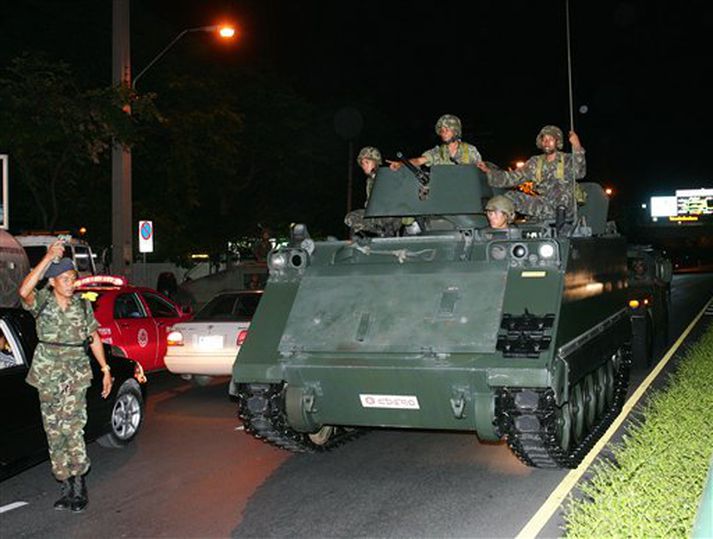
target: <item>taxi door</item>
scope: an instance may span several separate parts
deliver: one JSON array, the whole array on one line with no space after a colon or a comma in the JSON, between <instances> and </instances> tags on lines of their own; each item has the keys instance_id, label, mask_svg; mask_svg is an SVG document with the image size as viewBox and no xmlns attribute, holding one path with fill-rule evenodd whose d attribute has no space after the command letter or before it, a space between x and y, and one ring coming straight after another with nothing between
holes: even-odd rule
<instances>
[{"instance_id":1,"label":"taxi door","mask_svg":"<svg viewBox=\"0 0 713 539\"><path fill-rule=\"evenodd\" d=\"M114 305L114 319L118 334L118 339L116 334L113 339L114 344L125 350L128 358L138 361L146 371L154 370L163 366L157 364L157 349L158 333L156 325L135 292L117 294Z\"/></svg>"},{"instance_id":2,"label":"taxi door","mask_svg":"<svg viewBox=\"0 0 713 539\"><path fill-rule=\"evenodd\" d=\"M157 353L157 362L158 368L165 368L164 358L167 350L167 335L168 331L172 325L182 321L185 318L172 303L157 293L142 290L140 294L150 314L155 322L158 336Z\"/></svg>"}]
</instances>

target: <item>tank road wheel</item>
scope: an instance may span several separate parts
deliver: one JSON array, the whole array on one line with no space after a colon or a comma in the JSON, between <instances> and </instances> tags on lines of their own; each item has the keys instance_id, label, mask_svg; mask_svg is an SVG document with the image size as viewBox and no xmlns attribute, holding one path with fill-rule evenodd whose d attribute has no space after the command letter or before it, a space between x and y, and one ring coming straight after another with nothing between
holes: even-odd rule
<instances>
[{"instance_id":1,"label":"tank road wheel","mask_svg":"<svg viewBox=\"0 0 713 539\"><path fill-rule=\"evenodd\" d=\"M606 365L602 365L597 370L595 375L596 379L597 407L597 418L601 418L607 408L607 370Z\"/></svg>"},{"instance_id":2,"label":"tank road wheel","mask_svg":"<svg viewBox=\"0 0 713 539\"><path fill-rule=\"evenodd\" d=\"M583 392L581 383L577 383L572 389L570 400L570 406L572 422L572 429L573 439L575 443L579 443L582 439L585 433L585 410Z\"/></svg>"},{"instance_id":3,"label":"tank road wheel","mask_svg":"<svg viewBox=\"0 0 713 539\"><path fill-rule=\"evenodd\" d=\"M612 405L614 400L615 392L615 373L614 358L609 359L604 366L606 380L605 401L605 406L608 410Z\"/></svg>"},{"instance_id":4,"label":"tank road wheel","mask_svg":"<svg viewBox=\"0 0 713 539\"><path fill-rule=\"evenodd\" d=\"M593 427L596 422L597 417L598 399L594 374L590 373L585 377L582 385L583 391L585 418L585 425L588 432Z\"/></svg>"},{"instance_id":5,"label":"tank road wheel","mask_svg":"<svg viewBox=\"0 0 713 539\"><path fill-rule=\"evenodd\" d=\"M316 452L328 450L354 438L359 434L358 430L338 428L330 426L324 426L316 432L308 434L296 431L289 425L285 411L285 384L240 384L238 392L238 405L239 415L245 427L245 431L257 438L286 450L297 452Z\"/></svg>"},{"instance_id":6,"label":"tank road wheel","mask_svg":"<svg viewBox=\"0 0 713 539\"><path fill-rule=\"evenodd\" d=\"M567 452L572 442L572 416L569 401L560 407L556 407L555 411L556 417L556 428L557 440L560 447L564 452Z\"/></svg>"},{"instance_id":7,"label":"tank road wheel","mask_svg":"<svg viewBox=\"0 0 713 539\"><path fill-rule=\"evenodd\" d=\"M321 429L314 433L307 434L311 442L318 446L324 446L331 439L335 432L335 427L331 426L323 426Z\"/></svg>"}]
</instances>

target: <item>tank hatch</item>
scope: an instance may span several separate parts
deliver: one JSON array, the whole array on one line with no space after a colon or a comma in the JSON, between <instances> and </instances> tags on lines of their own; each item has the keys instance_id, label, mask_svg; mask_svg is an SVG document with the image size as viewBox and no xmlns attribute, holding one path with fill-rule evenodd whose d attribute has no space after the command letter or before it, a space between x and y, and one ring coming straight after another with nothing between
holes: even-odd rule
<instances>
[{"instance_id":1,"label":"tank hatch","mask_svg":"<svg viewBox=\"0 0 713 539\"><path fill-rule=\"evenodd\" d=\"M493 191L489 186L485 175L473 165L436 165L430 169L429 195L424 198L419 198L419 182L414 175L404 167L395 172L384 166L379 169L369 203L365 211L365 217L387 217L433 215L466 215L483 214L484 202L493 195Z\"/></svg>"},{"instance_id":2,"label":"tank hatch","mask_svg":"<svg viewBox=\"0 0 713 539\"><path fill-rule=\"evenodd\" d=\"M436 264L407 271L384 273L372 265L368 274L340 275L312 268L302 281L280 342L279 351L284 356L302 353L377 353L444 354L461 352L480 353L495 353L507 273L506 264L471 263L458 268Z\"/></svg>"}]
</instances>

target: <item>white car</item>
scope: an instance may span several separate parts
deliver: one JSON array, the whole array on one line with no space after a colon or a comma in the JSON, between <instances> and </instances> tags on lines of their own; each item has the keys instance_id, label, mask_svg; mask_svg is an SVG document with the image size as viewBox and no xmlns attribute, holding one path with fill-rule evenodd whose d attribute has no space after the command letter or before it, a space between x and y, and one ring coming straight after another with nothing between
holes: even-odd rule
<instances>
[{"instance_id":1,"label":"white car","mask_svg":"<svg viewBox=\"0 0 713 539\"><path fill-rule=\"evenodd\" d=\"M243 290L219 293L188 321L175 324L167 335L167 351L165 357L166 368L170 371L192 381L198 385L208 384L212 376L230 375L235 358L247 334L248 328L262 295L262 290Z\"/></svg>"}]
</instances>

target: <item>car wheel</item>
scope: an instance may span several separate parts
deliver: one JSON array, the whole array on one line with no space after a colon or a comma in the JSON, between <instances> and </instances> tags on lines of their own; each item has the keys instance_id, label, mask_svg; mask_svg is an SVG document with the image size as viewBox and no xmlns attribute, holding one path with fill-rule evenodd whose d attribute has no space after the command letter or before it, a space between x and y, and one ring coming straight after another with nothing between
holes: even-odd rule
<instances>
[{"instance_id":1,"label":"car wheel","mask_svg":"<svg viewBox=\"0 0 713 539\"><path fill-rule=\"evenodd\" d=\"M98 443L104 447L117 448L124 447L134 439L139 430L144 418L144 404L142 394L138 385L134 380L127 380L120 388L116 395L112 408L111 417L111 428L109 432L97 439Z\"/></svg>"},{"instance_id":2,"label":"car wheel","mask_svg":"<svg viewBox=\"0 0 713 539\"><path fill-rule=\"evenodd\" d=\"M214 377L207 375L193 375L191 379L192 383L197 386L203 387L209 385Z\"/></svg>"}]
</instances>

